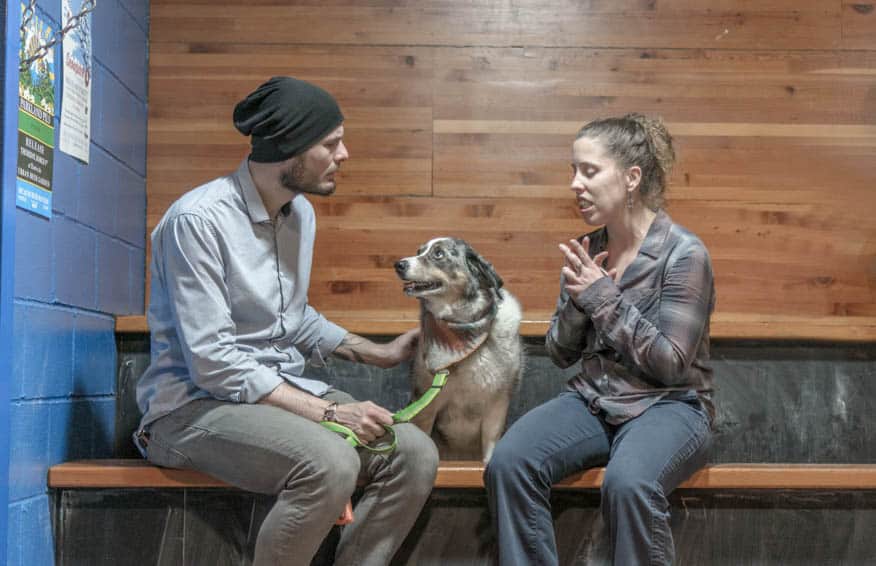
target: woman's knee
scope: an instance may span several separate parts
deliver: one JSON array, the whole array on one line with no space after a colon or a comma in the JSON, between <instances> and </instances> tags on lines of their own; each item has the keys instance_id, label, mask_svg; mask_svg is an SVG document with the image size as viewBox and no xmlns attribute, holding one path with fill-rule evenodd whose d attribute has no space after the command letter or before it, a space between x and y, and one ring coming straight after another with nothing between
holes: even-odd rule
<instances>
[{"instance_id":1,"label":"woman's knee","mask_svg":"<svg viewBox=\"0 0 876 566\"><path fill-rule=\"evenodd\" d=\"M662 497L662 489L656 478L649 478L618 467L607 466L601 488L602 499L611 503L638 502L649 502Z\"/></svg>"},{"instance_id":2,"label":"woman's knee","mask_svg":"<svg viewBox=\"0 0 876 566\"><path fill-rule=\"evenodd\" d=\"M537 476L534 464L526 455L526 451L503 437L497 444L484 472L484 481L487 486L496 486L514 483L527 478L533 478Z\"/></svg>"}]
</instances>

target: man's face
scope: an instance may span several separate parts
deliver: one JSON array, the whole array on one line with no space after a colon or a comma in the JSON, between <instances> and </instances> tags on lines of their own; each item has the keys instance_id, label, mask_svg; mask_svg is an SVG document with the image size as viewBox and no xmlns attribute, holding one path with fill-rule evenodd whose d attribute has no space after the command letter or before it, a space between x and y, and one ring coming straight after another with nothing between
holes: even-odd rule
<instances>
[{"instance_id":1,"label":"man's face","mask_svg":"<svg viewBox=\"0 0 876 566\"><path fill-rule=\"evenodd\" d=\"M327 196L332 194L336 189L335 176L342 162L348 159L349 155L343 141L344 127L340 125L321 140L302 154L289 159L284 165L280 172L280 184L292 192Z\"/></svg>"}]
</instances>

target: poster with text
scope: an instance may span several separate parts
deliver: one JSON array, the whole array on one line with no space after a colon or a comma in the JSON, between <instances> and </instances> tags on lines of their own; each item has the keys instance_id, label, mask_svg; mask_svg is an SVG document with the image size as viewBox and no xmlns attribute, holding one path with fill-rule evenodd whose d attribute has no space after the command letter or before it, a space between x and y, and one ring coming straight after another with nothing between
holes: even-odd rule
<instances>
[{"instance_id":1,"label":"poster with text","mask_svg":"<svg viewBox=\"0 0 876 566\"><path fill-rule=\"evenodd\" d=\"M46 217L51 217L52 205L52 173L53 165L55 96L54 91L55 70L53 48L40 57L40 46L46 44L53 36L53 29L35 13L31 11L22 3L22 24L19 52L20 60L24 64L19 73L19 122L16 197L16 205Z\"/></svg>"},{"instance_id":2,"label":"poster with text","mask_svg":"<svg viewBox=\"0 0 876 566\"><path fill-rule=\"evenodd\" d=\"M78 19L78 24L65 35L63 41L63 81L59 143L59 149L87 163L89 160L90 136L92 56L91 12ZM62 27L66 28L72 16L80 11L84 0L62 0Z\"/></svg>"}]
</instances>

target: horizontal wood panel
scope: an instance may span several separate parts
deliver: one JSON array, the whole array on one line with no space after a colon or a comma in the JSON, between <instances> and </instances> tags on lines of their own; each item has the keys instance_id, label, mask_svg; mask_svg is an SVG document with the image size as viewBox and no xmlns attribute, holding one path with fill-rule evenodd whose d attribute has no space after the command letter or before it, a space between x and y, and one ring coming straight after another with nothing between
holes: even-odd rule
<instances>
[{"instance_id":1,"label":"horizontal wood panel","mask_svg":"<svg viewBox=\"0 0 876 566\"><path fill-rule=\"evenodd\" d=\"M876 489L876 465L758 464L716 464L698 471L681 485L681 489L806 489L817 490L856 489ZM156 467L143 460L87 460L62 463L51 467L48 473L48 487L53 489L124 488L231 488L227 484L200 472ZM439 465L435 488L483 488L484 464L472 461L443 461ZM601 485L605 468L594 468L571 476L556 484L557 489L598 489Z\"/></svg>"},{"instance_id":2,"label":"horizontal wood panel","mask_svg":"<svg viewBox=\"0 0 876 566\"><path fill-rule=\"evenodd\" d=\"M420 2L390 0L362 2L280 2L276 0L224 1L190 0L159 0L151 2L151 42L177 42L181 36L192 42L235 42L316 44L455 45L586 47L639 47L750 49L833 49L843 47L843 24L858 29L855 11L846 17L839 2L827 0L792 2L787 0L763 2L731 1L715 2L634 0L582 2L517 1L513 2Z\"/></svg>"},{"instance_id":3,"label":"horizontal wood panel","mask_svg":"<svg viewBox=\"0 0 876 566\"><path fill-rule=\"evenodd\" d=\"M526 0L500 4L481 0L466 3L401 1L323 2L157 0L152 3L147 227L150 231L173 200L190 188L233 170L247 153L247 141L229 123L232 105L268 76L285 73L318 83L336 95L346 116L346 143L352 156L338 174L339 192L328 200L315 200L319 227L309 300L320 310L343 314L360 331L369 327L367 312L383 310L383 328L399 328L417 304L402 293L391 264L437 234L464 237L494 264L523 305L533 334L542 333L556 298L560 259L556 243L589 230L575 214L568 188L570 144L579 126L593 117L636 111L663 116L675 137L679 160L671 179L669 213L702 237L711 251L719 296L712 332L717 336L861 339L869 335L876 308L876 204L874 159L876 155L876 47L863 40L873 18L862 5L823 0L814 2L725 0L707 5L690 0L554 3ZM726 22L711 40L704 39L718 21Z\"/></svg>"},{"instance_id":4,"label":"horizontal wood panel","mask_svg":"<svg viewBox=\"0 0 876 566\"><path fill-rule=\"evenodd\" d=\"M842 47L848 49L866 49L871 50L876 49L876 5L871 1L849 0L842 0Z\"/></svg>"},{"instance_id":5,"label":"horizontal wood panel","mask_svg":"<svg viewBox=\"0 0 876 566\"><path fill-rule=\"evenodd\" d=\"M436 120L569 121L577 126L596 116L620 114L632 111L660 115L672 122L752 124L770 132L803 124L872 124L872 110L866 101L873 84L874 58L872 52L846 53L830 51L787 52L777 51L622 49L552 49L530 47L507 49L485 48L437 49L435 57L436 92L435 96Z\"/></svg>"}]
</instances>

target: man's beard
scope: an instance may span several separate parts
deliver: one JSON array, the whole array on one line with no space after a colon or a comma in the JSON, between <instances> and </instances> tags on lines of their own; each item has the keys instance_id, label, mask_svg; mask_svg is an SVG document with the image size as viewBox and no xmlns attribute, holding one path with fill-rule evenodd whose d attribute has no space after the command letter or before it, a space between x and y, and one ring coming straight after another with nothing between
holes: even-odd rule
<instances>
[{"instance_id":1,"label":"man's beard","mask_svg":"<svg viewBox=\"0 0 876 566\"><path fill-rule=\"evenodd\" d=\"M294 159L287 169L283 170L280 177L280 184L287 189L293 192L311 194L325 196L333 194L335 190L335 182L326 182L325 186L321 186L318 176L316 179L306 169L303 161L300 157Z\"/></svg>"}]
</instances>

